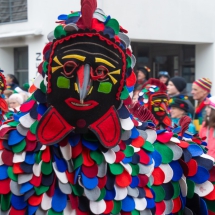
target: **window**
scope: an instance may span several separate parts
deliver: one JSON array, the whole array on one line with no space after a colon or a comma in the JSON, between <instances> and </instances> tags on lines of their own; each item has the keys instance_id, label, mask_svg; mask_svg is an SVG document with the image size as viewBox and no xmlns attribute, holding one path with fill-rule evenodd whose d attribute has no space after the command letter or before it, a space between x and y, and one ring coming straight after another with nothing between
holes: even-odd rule
<instances>
[{"instance_id":1,"label":"window","mask_svg":"<svg viewBox=\"0 0 215 215\"><path fill-rule=\"evenodd\" d=\"M0 23L5 23L19 21L23 20L27 20L27 0L0 0Z\"/></svg>"},{"instance_id":2,"label":"window","mask_svg":"<svg viewBox=\"0 0 215 215\"><path fill-rule=\"evenodd\" d=\"M14 55L15 75L17 78L19 82L21 88L24 85L22 84L28 83L28 47L20 47L18 48L14 48Z\"/></svg>"}]
</instances>

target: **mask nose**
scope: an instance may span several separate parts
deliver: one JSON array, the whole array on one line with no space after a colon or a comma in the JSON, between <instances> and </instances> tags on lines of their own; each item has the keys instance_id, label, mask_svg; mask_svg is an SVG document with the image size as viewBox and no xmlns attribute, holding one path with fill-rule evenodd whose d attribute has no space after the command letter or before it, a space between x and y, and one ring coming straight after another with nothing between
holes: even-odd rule
<instances>
[{"instance_id":1,"label":"mask nose","mask_svg":"<svg viewBox=\"0 0 215 215\"><path fill-rule=\"evenodd\" d=\"M84 64L86 65L82 65L77 72L77 82L79 91L80 99L80 103L84 104L83 103L83 102L88 93L89 89L90 75L90 73L92 69L89 64Z\"/></svg>"},{"instance_id":2,"label":"mask nose","mask_svg":"<svg viewBox=\"0 0 215 215\"><path fill-rule=\"evenodd\" d=\"M167 114L168 112L168 110L166 105L163 101L160 106L162 110L166 112Z\"/></svg>"}]
</instances>

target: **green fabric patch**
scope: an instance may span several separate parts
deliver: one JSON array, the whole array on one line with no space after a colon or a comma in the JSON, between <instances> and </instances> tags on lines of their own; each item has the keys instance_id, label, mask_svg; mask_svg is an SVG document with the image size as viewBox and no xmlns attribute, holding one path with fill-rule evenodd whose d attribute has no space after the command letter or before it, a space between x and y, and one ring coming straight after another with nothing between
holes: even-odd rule
<instances>
[{"instance_id":1,"label":"green fabric patch","mask_svg":"<svg viewBox=\"0 0 215 215\"><path fill-rule=\"evenodd\" d=\"M209 210L215 213L215 207L214 200L210 201L211 200L204 199L205 203L206 202L208 210Z\"/></svg>"},{"instance_id":2,"label":"green fabric patch","mask_svg":"<svg viewBox=\"0 0 215 215\"><path fill-rule=\"evenodd\" d=\"M154 145L155 149L161 154L162 158L162 162L163 164L167 164L171 162L173 159L173 152L170 148L163 144L161 144L157 142Z\"/></svg>"},{"instance_id":3,"label":"green fabric patch","mask_svg":"<svg viewBox=\"0 0 215 215\"><path fill-rule=\"evenodd\" d=\"M59 88L70 89L70 80L62 76L59 76L57 80L57 85Z\"/></svg>"},{"instance_id":4,"label":"green fabric patch","mask_svg":"<svg viewBox=\"0 0 215 215\"><path fill-rule=\"evenodd\" d=\"M159 202L164 200L165 196L165 191L162 186L152 186L152 188L155 193L155 202Z\"/></svg>"},{"instance_id":5,"label":"green fabric patch","mask_svg":"<svg viewBox=\"0 0 215 215\"><path fill-rule=\"evenodd\" d=\"M77 16L81 15L80 14L80 12L76 12L69 14L68 17L69 18Z\"/></svg>"},{"instance_id":6,"label":"green fabric patch","mask_svg":"<svg viewBox=\"0 0 215 215\"><path fill-rule=\"evenodd\" d=\"M114 163L116 164L109 164L110 170L113 175L118 175L122 174L124 169L122 165L118 163Z\"/></svg>"},{"instance_id":7,"label":"green fabric patch","mask_svg":"<svg viewBox=\"0 0 215 215\"><path fill-rule=\"evenodd\" d=\"M39 164L41 160L42 152L43 151L38 151L40 152L36 154L35 161L38 165Z\"/></svg>"},{"instance_id":8,"label":"green fabric patch","mask_svg":"<svg viewBox=\"0 0 215 215\"><path fill-rule=\"evenodd\" d=\"M126 149L122 152L124 153L126 157L132 157L134 154L134 148L130 146L126 145Z\"/></svg>"},{"instance_id":9,"label":"green fabric patch","mask_svg":"<svg viewBox=\"0 0 215 215\"><path fill-rule=\"evenodd\" d=\"M41 168L41 172L45 175L47 175L51 174L53 170L52 166L52 162L50 159L50 162L46 163L47 162L42 162Z\"/></svg>"},{"instance_id":10,"label":"green fabric patch","mask_svg":"<svg viewBox=\"0 0 215 215\"><path fill-rule=\"evenodd\" d=\"M83 164L83 158L81 154L74 160L74 168L75 170Z\"/></svg>"},{"instance_id":11,"label":"green fabric patch","mask_svg":"<svg viewBox=\"0 0 215 215\"><path fill-rule=\"evenodd\" d=\"M99 198L95 201L99 201L103 199L104 199L104 198L106 194L106 190L104 188L100 190L102 191L101 192Z\"/></svg>"},{"instance_id":12,"label":"green fabric patch","mask_svg":"<svg viewBox=\"0 0 215 215\"><path fill-rule=\"evenodd\" d=\"M97 164L98 165L99 165L103 162L104 158L103 154L98 152L99 151L92 151L90 152L90 156Z\"/></svg>"},{"instance_id":13,"label":"green fabric patch","mask_svg":"<svg viewBox=\"0 0 215 215\"><path fill-rule=\"evenodd\" d=\"M131 59L132 58L128 57L126 59L127 64L127 68L130 68L132 63Z\"/></svg>"},{"instance_id":14,"label":"green fabric patch","mask_svg":"<svg viewBox=\"0 0 215 215\"><path fill-rule=\"evenodd\" d=\"M48 63L49 62L45 61L44 60L43 65L42 67L44 72L47 73L48 69Z\"/></svg>"},{"instance_id":15,"label":"green fabric patch","mask_svg":"<svg viewBox=\"0 0 215 215\"><path fill-rule=\"evenodd\" d=\"M50 209L49 211L48 209L48 214L46 215L63 215L63 211L61 212L56 212L52 209Z\"/></svg>"},{"instance_id":16,"label":"green fabric patch","mask_svg":"<svg viewBox=\"0 0 215 215\"><path fill-rule=\"evenodd\" d=\"M101 82L99 85L98 92L108 94L111 92L112 88L112 84L108 82Z\"/></svg>"},{"instance_id":17,"label":"green fabric patch","mask_svg":"<svg viewBox=\"0 0 215 215\"><path fill-rule=\"evenodd\" d=\"M130 214L135 215L140 215L140 212L136 210L134 210L130 212L132 213Z\"/></svg>"},{"instance_id":18,"label":"green fabric patch","mask_svg":"<svg viewBox=\"0 0 215 215\"><path fill-rule=\"evenodd\" d=\"M44 93L46 93L46 87L44 83L44 82L43 80L40 84L40 90Z\"/></svg>"},{"instance_id":19,"label":"green fabric patch","mask_svg":"<svg viewBox=\"0 0 215 215\"><path fill-rule=\"evenodd\" d=\"M16 127L19 123L20 125L20 123L16 121L11 121L13 122L6 123L12 127Z\"/></svg>"},{"instance_id":20,"label":"green fabric patch","mask_svg":"<svg viewBox=\"0 0 215 215\"><path fill-rule=\"evenodd\" d=\"M127 88L125 87L127 86L124 86L120 96L121 101L122 100L126 100L128 98L129 94L129 92Z\"/></svg>"},{"instance_id":21,"label":"green fabric patch","mask_svg":"<svg viewBox=\"0 0 215 215\"><path fill-rule=\"evenodd\" d=\"M13 167L8 167L7 172L8 175L10 179L17 182L18 180L18 175L14 174L13 171Z\"/></svg>"},{"instance_id":22,"label":"green fabric patch","mask_svg":"<svg viewBox=\"0 0 215 215\"><path fill-rule=\"evenodd\" d=\"M41 186L39 187L34 187L35 191L36 191L36 195L40 195L46 192L47 190L48 192L49 187L45 186Z\"/></svg>"},{"instance_id":23,"label":"green fabric patch","mask_svg":"<svg viewBox=\"0 0 215 215\"><path fill-rule=\"evenodd\" d=\"M139 173L139 166L135 164L130 164L132 163L128 164L131 166L132 170L131 176L132 175L133 176L137 176Z\"/></svg>"},{"instance_id":24,"label":"green fabric patch","mask_svg":"<svg viewBox=\"0 0 215 215\"><path fill-rule=\"evenodd\" d=\"M11 201L11 193L7 194L1 195L1 210L4 211L8 211L11 205L10 203Z\"/></svg>"},{"instance_id":25,"label":"green fabric patch","mask_svg":"<svg viewBox=\"0 0 215 215\"><path fill-rule=\"evenodd\" d=\"M116 35L118 35L120 30L120 26L118 21L115 19L110 19L106 24L106 26L112 28L114 31Z\"/></svg>"},{"instance_id":26,"label":"green fabric patch","mask_svg":"<svg viewBox=\"0 0 215 215\"><path fill-rule=\"evenodd\" d=\"M33 134L37 134L36 133L37 126L39 122L37 120L31 125L30 130Z\"/></svg>"},{"instance_id":27,"label":"green fabric patch","mask_svg":"<svg viewBox=\"0 0 215 215\"><path fill-rule=\"evenodd\" d=\"M149 141L145 141L144 146L143 144L142 148L150 152L154 152L154 147Z\"/></svg>"},{"instance_id":28,"label":"green fabric patch","mask_svg":"<svg viewBox=\"0 0 215 215\"><path fill-rule=\"evenodd\" d=\"M112 209L111 214L116 215L120 213L122 206L122 202L121 201L117 201L113 200L114 204L113 211Z\"/></svg>"},{"instance_id":29,"label":"green fabric patch","mask_svg":"<svg viewBox=\"0 0 215 215\"><path fill-rule=\"evenodd\" d=\"M66 36L67 34L62 25L60 25L56 27L54 31L54 35L56 39L58 39L62 37L62 36Z\"/></svg>"},{"instance_id":30,"label":"green fabric patch","mask_svg":"<svg viewBox=\"0 0 215 215\"><path fill-rule=\"evenodd\" d=\"M82 188L81 186L77 184L75 185L71 185L73 193L77 196L82 196L84 192L83 186Z\"/></svg>"},{"instance_id":31,"label":"green fabric patch","mask_svg":"<svg viewBox=\"0 0 215 215\"><path fill-rule=\"evenodd\" d=\"M173 199L177 198L180 194L180 187L179 182L173 182L172 180L172 184L174 189L174 194L172 198Z\"/></svg>"},{"instance_id":32,"label":"green fabric patch","mask_svg":"<svg viewBox=\"0 0 215 215\"><path fill-rule=\"evenodd\" d=\"M15 153L19 153L23 151L26 146L26 142L24 138L21 142L16 145L12 146L12 151Z\"/></svg>"},{"instance_id":33,"label":"green fabric patch","mask_svg":"<svg viewBox=\"0 0 215 215\"><path fill-rule=\"evenodd\" d=\"M187 198L191 198L189 199L193 198L194 194L195 187L195 183L192 181L188 179L186 179L187 187L188 188L187 193Z\"/></svg>"}]
</instances>

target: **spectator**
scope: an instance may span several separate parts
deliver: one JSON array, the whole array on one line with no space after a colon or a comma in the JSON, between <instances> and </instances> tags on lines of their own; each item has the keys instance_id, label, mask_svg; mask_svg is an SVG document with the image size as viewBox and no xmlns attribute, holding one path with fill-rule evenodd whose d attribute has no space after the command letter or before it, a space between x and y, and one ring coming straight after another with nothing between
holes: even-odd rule
<instances>
[{"instance_id":1,"label":"spectator","mask_svg":"<svg viewBox=\"0 0 215 215\"><path fill-rule=\"evenodd\" d=\"M186 95L186 88L187 84L185 79L181 77L174 77L169 80L167 88L167 94L172 98L177 98L182 99L187 103L189 107L189 111L190 117L193 117L194 113L194 108L191 102L189 101L187 96Z\"/></svg>"},{"instance_id":2,"label":"spectator","mask_svg":"<svg viewBox=\"0 0 215 215\"><path fill-rule=\"evenodd\" d=\"M204 102L206 106L205 111L206 111L206 115L203 123L202 124L199 134L201 138L205 137L207 138L206 140L207 144L208 154L214 158L215 160L215 96L213 96L209 98L206 98L205 102Z\"/></svg>"},{"instance_id":3,"label":"spectator","mask_svg":"<svg viewBox=\"0 0 215 215\"><path fill-rule=\"evenodd\" d=\"M5 100L8 104L8 99L13 93L13 91L11 90L6 89L6 91L5 89L3 94L5 95Z\"/></svg>"},{"instance_id":4,"label":"spectator","mask_svg":"<svg viewBox=\"0 0 215 215\"><path fill-rule=\"evenodd\" d=\"M189 107L186 101L178 98L173 98L171 99L170 99L169 103L171 119L172 119L172 125L174 128L174 125L179 125L179 122L182 117L186 115L188 115L189 111ZM190 123L189 126L188 131L193 134L197 133L196 132L194 124Z\"/></svg>"},{"instance_id":5,"label":"spectator","mask_svg":"<svg viewBox=\"0 0 215 215\"><path fill-rule=\"evenodd\" d=\"M212 83L208 78L203 78L196 80L192 85L192 90L191 92L193 96L193 99L197 101L198 102L197 106L195 110L194 121L194 125L196 126L196 130L199 131L204 119L206 114L205 110L206 106L206 105L204 102L207 97L210 97L210 94Z\"/></svg>"},{"instance_id":6,"label":"spectator","mask_svg":"<svg viewBox=\"0 0 215 215\"><path fill-rule=\"evenodd\" d=\"M160 82L165 83L163 84L167 85L170 78L169 73L166 71L159 71L158 76L158 80L159 78Z\"/></svg>"},{"instance_id":7,"label":"spectator","mask_svg":"<svg viewBox=\"0 0 215 215\"><path fill-rule=\"evenodd\" d=\"M139 92L142 88L142 87L146 82L148 78L148 74L150 71L150 69L146 66L142 67L139 67L137 71L137 81L135 86L134 89L133 101L137 101L139 96L138 97Z\"/></svg>"},{"instance_id":8,"label":"spectator","mask_svg":"<svg viewBox=\"0 0 215 215\"><path fill-rule=\"evenodd\" d=\"M11 95L8 100L9 108L10 108L14 109L12 110L16 112L20 110L20 107L21 105L24 101L23 96L17 93L15 93Z\"/></svg>"},{"instance_id":9,"label":"spectator","mask_svg":"<svg viewBox=\"0 0 215 215\"><path fill-rule=\"evenodd\" d=\"M19 93L19 92L24 91L19 87L19 83L16 77L14 77L16 76L12 74L8 74L6 77L7 89L15 91Z\"/></svg>"}]
</instances>

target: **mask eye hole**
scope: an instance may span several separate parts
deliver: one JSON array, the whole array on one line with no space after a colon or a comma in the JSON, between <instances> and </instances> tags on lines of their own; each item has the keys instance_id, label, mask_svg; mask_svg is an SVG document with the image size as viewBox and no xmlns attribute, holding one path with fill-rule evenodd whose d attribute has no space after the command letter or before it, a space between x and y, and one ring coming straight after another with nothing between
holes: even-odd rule
<instances>
[{"instance_id":1,"label":"mask eye hole","mask_svg":"<svg viewBox=\"0 0 215 215\"><path fill-rule=\"evenodd\" d=\"M63 67L64 71L64 73L66 76L70 76L74 71L76 69L77 65L74 61L69 61L65 63Z\"/></svg>"},{"instance_id":2,"label":"mask eye hole","mask_svg":"<svg viewBox=\"0 0 215 215\"><path fill-rule=\"evenodd\" d=\"M101 65L102 66L99 66L96 68L97 69L91 72L91 77L93 80L104 79L107 75L109 71L106 67Z\"/></svg>"}]
</instances>

